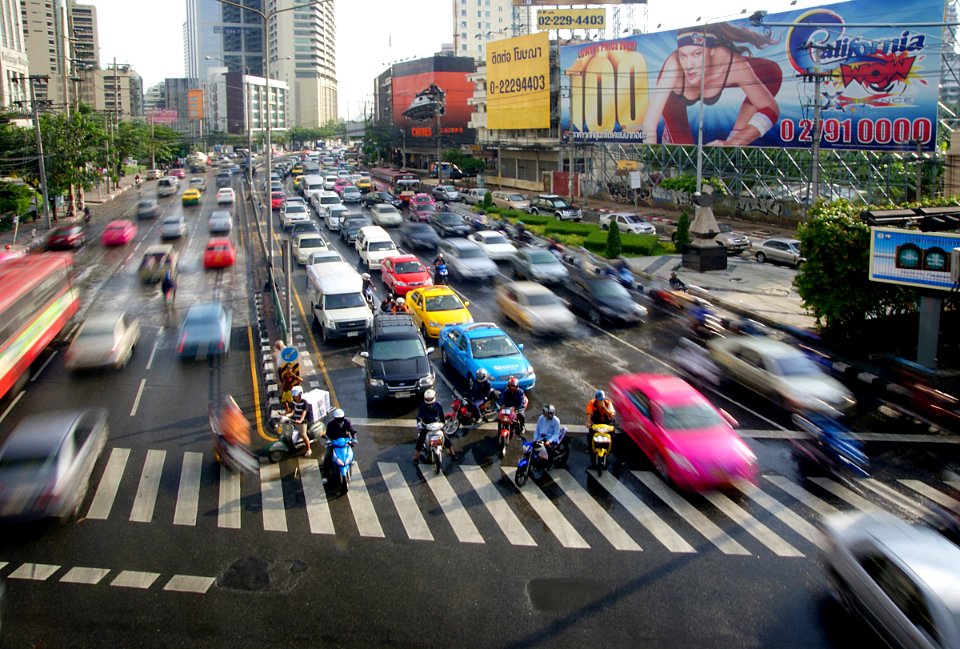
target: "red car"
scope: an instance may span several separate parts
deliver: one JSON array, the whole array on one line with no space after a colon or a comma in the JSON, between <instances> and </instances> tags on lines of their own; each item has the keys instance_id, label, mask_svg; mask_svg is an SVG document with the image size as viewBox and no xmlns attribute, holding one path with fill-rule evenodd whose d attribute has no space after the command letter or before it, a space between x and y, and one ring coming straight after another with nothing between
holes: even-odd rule
<instances>
[{"instance_id":1,"label":"red car","mask_svg":"<svg viewBox=\"0 0 960 649\"><path fill-rule=\"evenodd\" d=\"M126 244L133 240L137 233L137 228L131 220L123 219L111 221L101 235L101 243L105 246L121 246Z\"/></svg>"},{"instance_id":2,"label":"red car","mask_svg":"<svg viewBox=\"0 0 960 649\"><path fill-rule=\"evenodd\" d=\"M437 213L436 205L423 203L417 204L411 202L410 207L410 220L417 222L429 222L432 216Z\"/></svg>"},{"instance_id":3,"label":"red car","mask_svg":"<svg viewBox=\"0 0 960 649\"><path fill-rule=\"evenodd\" d=\"M416 193L410 201L410 205L411 209L415 208L420 205L426 204L435 206L435 201L429 194L421 193Z\"/></svg>"},{"instance_id":4,"label":"red car","mask_svg":"<svg viewBox=\"0 0 960 649\"><path fill-rule=\"evenodd\" d=\"M203 260L204 267L208 269L217 269L232 266L236 260L236 252L230 239L226 237L210 238L204 253Z\"/></svg>"},{"instance_id":5,"label":"red car","mask_svg":"<svg viewBox=\"0 0 960 649\"><path fill-rule=\"evenodd\" d=\"M617 411L623 431L642 449L663 479L684 490L695 491L711 490L732 485L738 480L745 480L756 484L758 471L756 456L732 428L736 423L730 415L715 407L695 389L679 377L649 374L616 375L609 384L609 396Z\"/></svg>"},{"instance_id":6,"label":"red car","mask_svg":"<svg viewBox=\"0 0 960 649\"><path fill-rule=\"evenodd\" d=\"M432 285L432 277L415 255L402 255L385 258L381 263L381 278L387 289L395 295L405 295L408 291L418 288Z\"/></svg>"},{"instance_id":7,"label":"red car","mask_svg":"<svg viewBox=\"0 0 960 649\"><path fill-rule=\"evenodd\" d=\"M176 168L169 170L168 176L174 176L178 178L185 178L186 174L184 168Z\"/></svg>"},{"instance_id":8,"label":"red car","mask_svg":"<svg viewBox=\"0 0 960 649\"><path fill-rule=\"evenodd\" d=\"M46 245L49 250L72 249L78 248L84 244L85 240L85 233L83 228L77 225L66 225L53 229L48 236L46 241Z\"/></svg>"},{"instance_id":9,"label":"red car","mask_svg":"<svg viewBox=\"0 0 960 649\"><path fill-rule=\"evenodd\" d=\"M285 198L284 192L280 191L275 191L271 193L271 205L273 211L280 211L283 205Z\"/></svg>"}]
</instances>

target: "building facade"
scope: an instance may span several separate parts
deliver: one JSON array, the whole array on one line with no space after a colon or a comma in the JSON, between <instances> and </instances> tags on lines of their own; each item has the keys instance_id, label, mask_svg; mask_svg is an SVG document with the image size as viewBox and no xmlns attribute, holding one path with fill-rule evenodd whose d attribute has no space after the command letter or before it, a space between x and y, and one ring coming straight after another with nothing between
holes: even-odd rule
<instances>
[{"instance_id":1,"label":"building facade","mask_svg":"<svg viewBox=\"0 0 960 649\"><path fill-rule=\"evenodd\" d=\"M513 6L513 0L451 0L453 7L453 21L454 49L457 56L465 56L482 60L485 56L485 46L488 41L510 37L521 33L523 19L529 13L525 8Z\"/></svg>"},{"instance_id":2,"label":"building facade","mask_svg":"<svg viewBox=\"0 0 960 649\"><path fill-rule=\"evenodd\" d=\"M71 37L73 66L79 69L100 68L98 29L97 13L96 6L70 3L70 31Z\"/></svg>"},{"instance_id":3,"label":"building facade","mask_svg":"<svg viewBox=\"0 0 960 649\"><path fill-rule=\"evenodd\" d=\"M67 0L20 0L22 26L29 66L29 74L46 78L37 80L35 84L37 100L49 102L51 108L63 110L69 98L69 79L71 71L70 59L69 14Z\"/></svg>"},{"instance_id":4,"label":"building facade","mask_svg":"<svg viewBox=\"0 0 960 649\"><path fill-rule=\"evenodd\" d=\"M21 79L29 73L29 64L22 22L22 14L19 0L0 0L0 108L15 107L26 110L27 106L25 102L28 98L28 89Z\"/></svg>"},{"instance_id":5,"label":"building facade","mask_svg":"<svg viewBox=\"0 0 960 649\"><path fill-rule=\"evenodd\" d=\"M126 64L112 64L105 69L87 69L78 71L79 81L77 85L80 101L90 106L94 111L108 113L121 120L142 119L145 113L144 92L142 80L138 73Z\"/></svg>"}]
</instances>

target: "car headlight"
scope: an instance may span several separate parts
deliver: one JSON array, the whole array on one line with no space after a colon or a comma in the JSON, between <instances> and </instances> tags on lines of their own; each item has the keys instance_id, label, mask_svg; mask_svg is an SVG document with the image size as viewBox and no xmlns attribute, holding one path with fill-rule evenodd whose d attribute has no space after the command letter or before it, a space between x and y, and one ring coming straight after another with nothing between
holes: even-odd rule
<instances>
[{"instance_id":1,"label":"car headlight","mask_svg":"<svg viewBox=\"0 0 960 649\"><path fill-rule=\"evenodd\" d=\"M532 367L527 367L523 372L523 377L530 377L535 375L535 373Z\"/></svg>"},{"instance_id":2,"label":"car headlight","mask_svg":"<svg viewBox=\"0 0 960 649\"><path fill-rule=\"evenodd\" d=\"M423 387L432 386L435 381L435 377L432 373L423 377L418 380L418 386Z\"/></svg>"},{"instance_id":3,"label":"car headlight","mask_svg":"<svg viewBox=\"0 0 960 649\"><path fill-rule=\"evenodd\" d=\"M440 328L442 327L441 323L432 321L430 321L427 323L430 328Z\"/></svg>"},{"instance_id":4,"label":"car headlight","mask_svg":"<svg viewBox=\"0 0 960 649\"><path fill-rule=\"evenodd\" d=\"M370 387L381 387L384 385L384 381L379 379L371 378L367 380Z\"/></svg>"},{"instance_id":5,"label":"car headlight","mask_svg":"<svg viewBox=\"0 0 960 649\"><path fill-rule=\"evenodd\" d=\"M407 283L400 280L395 280L394 283L395 286L407 286Z\"/></svg>"}]
</instances>

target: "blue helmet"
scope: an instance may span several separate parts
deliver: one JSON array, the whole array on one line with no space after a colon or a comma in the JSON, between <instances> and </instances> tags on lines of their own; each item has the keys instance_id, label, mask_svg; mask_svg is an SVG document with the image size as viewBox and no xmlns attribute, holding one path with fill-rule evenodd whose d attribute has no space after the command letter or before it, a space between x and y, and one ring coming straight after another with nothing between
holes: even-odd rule
<instances>
[{"instance_id":1,"label":"blue helmet","mask_svg":"<svg viewBox=\"0 0 960 649\"><path fill-rule=\"evenodd\" d=\"M598 400L604 400L605 398L605 394L603 390L599 389L595 391L595 399Z\"/></svg>"}]
</instances>

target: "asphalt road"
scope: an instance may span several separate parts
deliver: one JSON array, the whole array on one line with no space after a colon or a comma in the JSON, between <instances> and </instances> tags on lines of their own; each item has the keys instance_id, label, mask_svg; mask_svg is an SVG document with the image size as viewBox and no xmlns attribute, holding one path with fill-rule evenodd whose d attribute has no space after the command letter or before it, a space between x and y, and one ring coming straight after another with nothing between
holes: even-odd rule
<instances>
[{"instance_id":1,"label":"asphalt road","mask_svg":"<svg viewBox=\"0 0 960 649\"><path fill-rule=\"evenodd\" d=\"M56 346L20 399L0 406L0 440L25 415L54 407L100 405L109 409L110 440L94 474L80 521L3 529L0 539L0 575L7 583L1 640L4 647L183 646L265 647L291 642L324 646L511 647L611 646L700 647L843 647L875 645L878 641L830 605L817 555L820 538L815 526L821 512L878 506L914 520L928 503L917 487L960 499L960 484L946 484L943 471L960 463L956 445L896 434L869 403L858 423L864 431L894 432L889 441L869 442L875 480L843 483L824 477L803 477L789 450L787 415L754 395L732 390L707 395L735 416L764 473L757 490L702 496L681 496L660 481L629 440L615 439L613 470L599 479L588 467L584 435L575 435L570 468L533 480L519 491L508 478L518 449L499 462L491 430L472 431L454 441L466 457L437 476L411 465L415 403L394 404L367 411L356 344L323 344L307 325L296 329L314 365L309 384L329 377L337 401L359 425L358 470L347 496L323 490L314 460L261 465L259 475L231 477L213 461L206 421L207 407L229 392L252 414L262 394L261 353L255 310L249 223L239 203L234 238L242 250L236 267L220 272L202 270L206 217L214 208L212 187L200 207L182 208L177 199L163 199L165 213L185 211L191 231L180 244L183 264L175 314L165 313L157 290L137 281L138 250L158 239L155 222L141 222L137 243L112 251L91 243L77 258L84 311L124 308L140 317L144 335L131 363L124 371L69 375ZM539 376L531 411L550 400L565 423L581 423L582 404L616 372L673 372L668 356L682 330L678 320L652 312L647 322L635 328L605 330L580 320L572 340L541 339L504 326L526 350ZM223 359L181 362L174 358L176 326L190 302L221 298L234 311L232 351ZM457 284L476 319L500 321L489 286ZM129 193L97 213L95 235L108 219L130 214L136 197ZM463 384L434 355L443 406ZM298 321L305 322L302 271L294 277ZM332 244L354 263L357 255L332 236Z\"/></svg>"}]
</instances>

